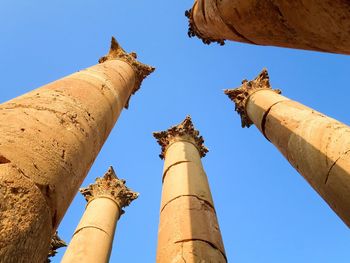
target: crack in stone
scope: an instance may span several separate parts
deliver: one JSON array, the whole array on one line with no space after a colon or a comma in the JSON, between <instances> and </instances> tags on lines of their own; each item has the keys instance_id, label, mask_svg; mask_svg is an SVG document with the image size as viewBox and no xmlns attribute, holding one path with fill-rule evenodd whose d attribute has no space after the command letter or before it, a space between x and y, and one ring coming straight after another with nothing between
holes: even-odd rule
<instances>
[{"instance_id":1,"label":"crack in stone","mask_svg":"<svg viewBox=\"0 0 350 263\"><path fill-rule=\"evenodd\" d=\"M103 229L99 227L95 226L85 226L81 228L74 232L73 236L74 236L78 233L84 229L88 228L97 229L103 232L108 236L110 236L108 232L107 232Z\"/></svg>"},{"instance_id":2,"label":"crack in stone","mask_svg":"<svg viewBox=\"0 0 350 263\"><path fill-rule=\"evenodd\" d=\"M189 163L192 161L180 161L178 162L177 162L169 166L163 174L162 181L163 184L164 182L165 177L170 169L171 168L179 164L184 163Z\"/></svg>"},{"instance_id":3,"label":"crack in stone","mask_svg":"<svg viewBox=\"0 0 350 263\"><path fill-rule=\"evenodd\" d=\"M182 197L193 197L199 200L200 201L204 202L205 204L212 208L215 214L216 214L215 208L214 207L211 203L206 200L199 197L195 195L182 195L178 196L168 201L163 207L160 212L161 213L165 208L165 207L173 201Z\"/></svg>"},{"instance_id":4,"label":"crack in stone","mask_svg":"<svg viewBox=\"0 0 350 263\"><path fill-rule=\"evenodd\" d=\"M326 176L324 184L327 184L331 171L338 161L344 156L348 153L350 152L350 150L347 150L338 157L331 166Z\"/></svg>"},{"instance_id":5,"label":"crack in stone","mask_svg":"<svg viewBox=\"0 0 350 263\"><path fill-rule=\"evenodd\" d=\"M262 118L261 124L262 132L262 133L267 140L270 141L268 137L266 136L265 129L266 121L269 114L272 108L273 107L278 104L282 102L284 102L284 100L280 101L279 101L271 105L268 110L266 110Z\"/></svg>"},{"instance_id":6,"label":"crack in stone","mask_svg":"<svg viewBox=\"0 0 350 263\"><path fill-rule=\"evenodd\" d=\"M24 109L28 108L40 111L47 111L56 114L65 114L55 110L51 109L46 107L38 106L27 104L29 105L21 104L14 103L12 104L9 105L11 106L1 107L0 110L9 109L25 108Z\"/></svg>"},{"instance_id":7,"label":"crack in stone","mask_svg":"<svg viewBox=\"0 0 350 263\"><path fill-rule=\"evenodd\" d=\"M188 242L192 242L194 241L201 242L205 243L209 245L213 248L217 250L222 254L225 259L226 263L227 262L227 258L224 252L223 252L214 244L209 241L201 239L184 239L182 240L176 241L174 242L175 244L180 243L182 244L182 249L183 247L183 243ZM182 251L183 253L183 250Z\"/></svg>"},{"instance_id":8,"label":"crack in stone","mask_svg":"<svg viewBox=\"0 0 350 263\"><path fill-rule=\"evenodd\" d=\"M217 0L215 2L216 9L219 15L220 19L231 31L232 32L246 41L251 44L258 45L258 44L253 41L249 39L241 33L232 25L228 23L223 19L221 14L219 10ZM237 13L238 13L237 9L236 12Z\"/></svg>"}]
</instances>

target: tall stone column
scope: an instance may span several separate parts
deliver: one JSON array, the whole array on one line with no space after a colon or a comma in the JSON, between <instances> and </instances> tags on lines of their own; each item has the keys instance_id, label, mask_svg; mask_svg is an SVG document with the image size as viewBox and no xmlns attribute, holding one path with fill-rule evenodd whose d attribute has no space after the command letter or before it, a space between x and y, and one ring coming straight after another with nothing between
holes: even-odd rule
<instances>
[{"instance_id":1,"label":"tall stone column","mask_svg":"<svg viewBox=\"0 0 350 263\"><path fill-rule=\"evenodd\" d=\"M348 226L350 226L350 127L336 120L281 95L279 90L272 90L267 71L263 70L257 78L251 81L244 80L238 89L226 90L225 92L236 105L236 111L241 115L242 127L248 127L254 123L266 139L273 143L292 165L313 187Z\"/></svg>"},{"instance_id":2,"label":"tall stone column","mask_svg":"<svg viewBox=\"0 0 350 263\"><path fill-rule=\"evenodd\" d=\"M137 61L135 53L126 53L113 38L110 51L108 55L100 59L100 63L56 81L0 105L0 252L0 258L5 262L28 262L28 258L35 262L44 262L48 252L51 238L105 141L124 107L127 107L130 96L138 90L143 79L155 69Z\"/></svg>"},{"instance_id":3,"label":"tall stone column","mask_svg":"<svg viewBox=\"0 0 350 263\"><path fill-rule=\"evenodd\" d=\"M185 13L189 20L189 37L196 36L203 40L206 45L214 41L224 45L224 39L259 45L267 45L312 50L345 54L350 54L350 31L345 29L350 27L350 2L342 0L325 1L315 0L294 1L278 0L263 1L257 0L195 0L193 7Z\"/></svg>"},{"instance_id":4,"label":"tall stone column","mask_svg":"<svg viewBox=\"0 0 350 263\"><path fill-rule=\"evenodd\" d=\"M72 239L61 262L64 263L77 263L81 262L88 263L108 263L110 256L117 221L124 212L122 208L128 205L138 197L138 193L133 192L125 186L125 181L118 179L112 167L110 167L106 174L101 178L97 178L95 183L90 185L86 188L80 190L88 202L85 212L73 235Z\"/></svg>"},{"instance_id":5,"label":"tall stone column","mask_svg":"<svg viewBox=\"0 0 350 263\"><path fill-rule=\"evenodd\" d=\"M201 163L201 157L204 157L209 150L203 145L204 141L192 124L191 118L188 116L182 123L165 131L153 133L162 149L160 157L165 160L162 179L163 184L158 235L157 263L169 262L227 262L223 243L211 194L206 174Z\"/></svg>"}]
</instances>

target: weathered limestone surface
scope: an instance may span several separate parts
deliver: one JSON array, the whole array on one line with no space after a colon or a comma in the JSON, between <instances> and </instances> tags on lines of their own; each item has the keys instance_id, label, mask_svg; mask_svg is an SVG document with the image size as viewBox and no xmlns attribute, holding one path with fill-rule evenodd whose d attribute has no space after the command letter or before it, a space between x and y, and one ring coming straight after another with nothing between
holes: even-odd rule
<instances>
[{"instance_id":1,"label":"weathered limestone surface","mask_svg":"<svg viewBox=\"0 0 350 263\"><path fill-rule=\"evenodd\" d=\"M345 0L322 1L316 0L295 0L291 1L279 0L270 0L266 1L252 0L223 0L219 1L209 0L195 0L193 7L185 13L189 20L189 37L196 36L202 39L204 43L208 44L212 42L217 42L224 45L224 39L259 45L267 45L321 51L346 54L350 54L350 14L350 2Z\"/></svg>"},{"instance_id":2,"label":"weathered limestone surface","mask_svg":"<svg viewBox=\"0 0 350 263\"><path fill-rule=\"evenodd\" d=\"M204 140L194 128L189 116L182 123L169 129L166 131L154 133L155 137L162 148L161 158L165 159L163 174L163 181L162 196L159 228L158 235L157 262L161 263L166 262L227 262L225 252L207 177L202 166L201 159L208 151L203 144Z\"/></svg>"},{"instance_id":3,"label":"weathered limestone surface","mask_svg":"<svg viewBox=\"0 0 350 263\"><path fill-rule=\"evenodd\" d=\"M81 262L92 263L108 263L111 251L117 221L124 212L122 208L128 205L139 196L138 194L132 191L125 186L125 181L118 179L112 167L111 166L103 178L97 178L96 183L91 185L87 188L80 190L88 202L86 209L82 218L74 233L73 237L61 262L64 263L77 263Z\"/></svg>"},{"instance_id":4,"label":"weathered limestone surface","mask_svg":"<svg viewBox=\"0 0 350 263\"><path fill-rule=\"evenodd\" d=\"M155 69L136 61L134 53L127 54L113 38L110 53L101 59L101 63L44 86L0 105L0 259L4 262L28 262L28 257L35 262L44 262L49 249L50 240L104 142L108 136L124 106L127 106L130 96L138 89L142 79Z\"/></svg>"},{"instance_id":5,"label":"weathered limestone surface","mask_svg":"<svg viewBox=\"0 0 350 263\"><path fill-rule=\"evenodd\" d=\"M253 122L269 141L274 144L299 173L306 179L348 226L350 226L350 167L349 163L350 151L350 127L301 104L279 95L280 91L272 90L269 83L269 79L266 69L256 79L249 82L245 80L240 88L224 92L236 103L236 110L241 114L243 127L249 127Z\"/></svg>"}]
</instances>

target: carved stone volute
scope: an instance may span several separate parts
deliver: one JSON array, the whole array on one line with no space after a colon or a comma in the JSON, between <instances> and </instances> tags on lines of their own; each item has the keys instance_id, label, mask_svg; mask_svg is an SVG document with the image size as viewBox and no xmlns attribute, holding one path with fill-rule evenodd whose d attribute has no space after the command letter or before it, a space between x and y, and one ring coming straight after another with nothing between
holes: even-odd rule
<instances>
[{"instance_id":1,"label":"carved stone volute","mask_svg":"<svg viewBox=\"0 0 350 263\"><path fill-rule=\"evenodd\" d=\"M165 159L165 154L168 147L173 142L177 140L186 139L192 141L197 148L199 152L201 157L204 157L209 150L204 146L204 141L203 137L199 135L199 131L195 129L190 116L187 116L184 121L177 125L172 127L165 131L155 132L154 131L153 135L157 140L157 141L161 147L161 154L159 155L161 159Z\"/></svg>"},{"instance_id":2,"label":"carved stone volute","mask_svg":"<svg viewBox=\"0 0 350 263\"><path fill-rule=\"evenodd\" d=\"M131 94L135 94L137 90L139 90L140 87L143 80L150 74L155 70L155 68L151 66L149 66L138 61L137 60L137 55L135 52L127 53L120 45L113 36L111 42L111 46L108 54L104 56L99 59L99 63L103 63L110 60L121 60L127 63L132 67L135 72L136 76L136 81L135 86ZM129 102L129 98L124 108L128 108Z\"/></svg>"},{"instance_id":3,"label":"carved stone volute","mask_svg":"<svg viewBox=\"0 0 350 263\"><path fill-rule=\"evenodd\" d=\"M187 10L185 11L185 15L188 19L188 36L191 38L196 36L197 37L202 40L203 43L208 45L212 43L217 43L221 45L221 46L225 44L225 40L223 39L216 39L207 37L202 34L198 29L195 24L193 16L193 9L194 8L197 3L196 1L192 9Z\"/></svg>"},{"instance_id":4,"label":"carved stone volute","mask_svg":"<svg viewBox=\"0 0 350 263\"><path fill-rule=\"evenodd\" d=\"M48 258L54 257L57 253L57 249L61 248L62 247L66 247L67 245L58 235L58 234L57 230L54 235L52 237L50 245L50 249L48 255L48 257L46 261L48 263L52 261Z\"/></svg>"},{"instance_id":5,"label":"carved stone volute","mask_svg":"<svg viewBox=\"0 0 350 263\"><path fill-rule=\"evenodd\" d=\"M223 92L235 103L235 110L241 117L241 123L242 127L250 127L253 123L249 117L246 111L246 106L249 96L255 92L259 90L267 89L276 92L277 94L281 94L281 91L277 89L273 90L270 85L268 72L264 68L261 73L253 80L249 81L245 79L242 81L242 85L238 88L234 89L228 89Z\"/></svg>"},{"instance_id":6,"label":"carved stone volute","mask_svg":"<svg viewBox=\"0 0 350 263\"><path fill-rule=\"evenodd\" d=\"M113 167L111 166L102 178L97 178L94 184L90 184L87 188L81 188L80 191L87 201L89 202L96 198L106 196L112 199L117 203L121 210L121 214L125 212L121 208L128 206L131 202L137 198L139 194L131 190L125 185L126 181L118 178L114 171Z\"/></svg>"}]
</instances>

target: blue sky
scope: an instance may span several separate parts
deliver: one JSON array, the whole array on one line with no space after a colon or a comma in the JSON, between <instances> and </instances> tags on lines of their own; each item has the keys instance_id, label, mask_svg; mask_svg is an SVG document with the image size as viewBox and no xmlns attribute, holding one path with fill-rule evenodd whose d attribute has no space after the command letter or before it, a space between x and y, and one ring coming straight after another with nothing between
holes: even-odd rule
<instances>
[{"instance_id":1,"label":"blue sky","mask_svg":"<svg viewBox=\"0 0 350 263\"><path fill-rule=\"evenodd\" d=\"M234 112L234 106L223 93L223 89L237 87L244 78L253 79L265 66L269 70L272 86L283 90L283 95L298 101L345 123L350 124L349 105L350 91L349 86L350 60L348 56L272 47L265 47L229 42L224 46L202 44L198 39L188 39L187 34L187 22L183 12L192 6L192 1L113 1L109 0L85 1L1 0L0 5L0 56L1 88L0 101L3 102L93 64L108 51L110 38L113 34L127 51L137 51L140 61L154 66L158 69L145 81L137 94L132 97L129 109L124 110L82 186L92 183L96 177L103 175L109 165L113 165L119 177L126 179L129 187L140 193L140 197L129 206L118 224L110 262L155 262L158 220L161 192L161 178L163 162L158 156L160 148L152 136L153 131L163 130L183 120L187 114L191 114L194 124L204 137L206 146L211 150L202 161L208 176L229 261L239 263L293 263L297 262L318 263L348 263L350 258L350 238L348 228L273 146L259 132L254 126L248 129L241 129L239 116ZM68 211L59 228L59 235L68 242L84 211L85 201L79 193ZM61 248L52 262L59 262L64 252Z\"/></svg>"}]
</instances>

